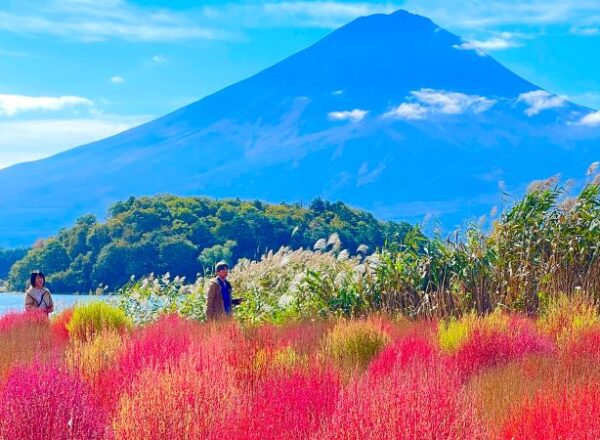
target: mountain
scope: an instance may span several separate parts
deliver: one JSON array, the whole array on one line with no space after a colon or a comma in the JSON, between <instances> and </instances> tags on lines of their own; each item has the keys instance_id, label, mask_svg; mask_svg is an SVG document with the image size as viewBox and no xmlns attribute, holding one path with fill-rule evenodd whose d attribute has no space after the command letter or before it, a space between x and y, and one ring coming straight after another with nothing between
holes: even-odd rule
<instances>
[{"instance_id":1,"label":"mountain","mask_svg":"<svg viewBox=\"0 0 600 440\"><path fill-rule=\"evenodd\" d=\"M30 244L36 238L53 234L86 212L103 215L109 203L135 195L166 193L259 199L270 202L309 200L316 197L342 201L367 210L384 219L417 220L430 213L438 216L449 229L466 218L485 214L500 201L499 180L521 192L528 181L559 173L580 178L589 164L599 158L598 143L600 129L577 123L592 110L568 102L517 76L489 56L470 49L462 39L420 16L401 11L391 14L359 18L298 53L253 76L165 116L112 137L35 162L20 164L0 171L0 245Z\"/></svg>"}]
</instances>

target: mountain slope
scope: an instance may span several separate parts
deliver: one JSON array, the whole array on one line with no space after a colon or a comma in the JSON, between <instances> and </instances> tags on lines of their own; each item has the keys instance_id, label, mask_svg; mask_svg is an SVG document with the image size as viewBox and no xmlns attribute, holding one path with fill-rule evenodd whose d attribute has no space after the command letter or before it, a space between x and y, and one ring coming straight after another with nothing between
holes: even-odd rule
<instances>
[{"instance_id":1,"label":"mountain slope","mask_svg":"<svg viewBox=\"0 0 600 440\"><path fill-rule=\"evenodd\" d=\"M575 124L589 110L564 102L509 71L489 56L461 48L462 40L425 18L402 11L389 15L378 15L357 19L306 49L256 75L161 118L115 136L40 161L18 165L0 171L0 245L30 243L37 237L52 234L86 212L102 214L110 202L131 196L168 192L183 195L254 198L272 202L306 200L319 196L344 201L388 219L420 219L426 213L438 214L450 228L467 216L485 214L498 200L498 179L518 188L530 180L561 172L577 177L599 156L596 142L600 130Z\"/></svg>"}]
</instances>

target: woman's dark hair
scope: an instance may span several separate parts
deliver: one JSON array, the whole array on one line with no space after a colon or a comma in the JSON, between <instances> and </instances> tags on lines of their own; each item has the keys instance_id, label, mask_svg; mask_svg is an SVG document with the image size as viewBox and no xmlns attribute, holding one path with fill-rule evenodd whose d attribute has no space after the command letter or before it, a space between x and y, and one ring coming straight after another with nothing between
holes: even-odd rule
<instances>
[{"instance_id":1,"label":"woman's dark hair","mask_svg":"<svg viewBox=\"0 0 600 440\"><path fill-rule=\"evenodd\" d=\"M31 273L30 279L30 283L31 287L35 287L36 284L35 283L37 276L41 276L43 280L43 282L42 287L45 283L45 275L40 271L35 271Z\"/></svg>"},{"instance_id":2,"label":"woman's dark hair","mask_svg":"<svg viewBox=\"0 0 600 440\"><path fill-rule=\"evenodd\" d=\"M216 272L218 272L225 269L229 269L229 267L227 263L222 261L220 262L218 262L215 267Z\"/></svg>"}]
</instances>

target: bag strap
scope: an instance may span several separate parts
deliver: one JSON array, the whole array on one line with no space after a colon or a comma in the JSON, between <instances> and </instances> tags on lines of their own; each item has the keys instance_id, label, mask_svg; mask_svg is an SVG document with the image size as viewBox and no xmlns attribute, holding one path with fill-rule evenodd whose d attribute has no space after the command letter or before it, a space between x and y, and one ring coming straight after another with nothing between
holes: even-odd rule
<instances>
[{"instance_id":1,"label":"bag strap","mask_svg":"<svg viewBox=\"0 0 600 440\"><path fill-rule=\"evenodd\" d=\"M41 305L43 303L47 305L44 299L44 295L45 295L47 291L45 289L41 289L41 296L39 302L38 301L34 296L29 293L28 294L36 303L37 301L37 307L39 308Z\"/></svg>"},{"instance_id":2,"label":"bag strap","mask_svg":"<svg viewBox=\"0 0 600 440\"><path fill-rule=\"evenodd\" d=\"M43 302L45 306L49 305L45 302L44 297L47 291L43 288L42 289L40 301L38 305L39 308Z\"/></svg>"}]
</instances>

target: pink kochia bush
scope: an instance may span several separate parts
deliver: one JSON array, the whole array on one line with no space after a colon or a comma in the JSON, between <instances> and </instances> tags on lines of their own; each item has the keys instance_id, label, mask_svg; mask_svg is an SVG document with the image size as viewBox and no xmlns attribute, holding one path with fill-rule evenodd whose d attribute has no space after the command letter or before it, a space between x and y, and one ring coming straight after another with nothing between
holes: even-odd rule
<instances>
[{"instance_id":1,"label":"pink kochia bush","mask_svg":"<svg viewBox=\"0 0 600 440\"><path fill-rule=\"evenodd\" d=\"M417 337L409 337L395 343L387 350L383 351L373 363L367 374L352 381L342 394L333 416L314 439L370 439L374 440L417 439L475 439L486 438L468 402L463 396L458 372L454 364L437 354L428 342Z\"/></svg>"},{"instance_id":2,"label":"pink kochia bush","mask_svg":"<svg viewBox=\"0 0 600 440\"><path fill-rule=\"evenodd\" d=\"M158 371L164 371L175 365L182 356L187 353L197 324L183 320L175 316L167 316L154 323L139 329L128 339L112 367L100 373L94 387L104 406L108 409L113 409L117 402L118 397L124 392L128 391L141 372L146 369L152 368Z\"/></svg>"},{"instance_id":3,"label":"pink kochia bush","mask_svg":"<svg viewBox=\"0 0 600 440\"><path fill-rule=\"evenodd\" d=\"M368 373L374 377L378 377L390 374L395 368L403 368L411 362L423 362L427 363L431 362L438 353L434 346L423 337L412 334L397 340L385 349L369 366Z\"/></svg>"},{"instance_id":4,"label":"pink kochia bush","mask_svg":"<svg viewBox=\"0 0 600 440\"><path fill-rule=\"evenodd\" d=\"M196 362L195 354L179 359L178 366L165 371L145 369L134 382L129 392L120 398L113 425L116 439L146 440L163 439L195 439L222 438L220 434L224 426L232 421L223 418L234 400L235 392L229 370L217 359Z\"/></svg>"},{"instance_id":5,"label":"pink kochia bush","mask_svg":"<svg viewBox=\"0 0 600 440\"><path fill-rule=\"evenodd\" d=\"M512 317L508 328L502 331L495 329L490 330L482 329L476 329L465 344L452 356L462 376L466 377L484 368L492 367L521 359L528 355L537 354L551 354L555 348L553 342L547 337L538 333L533 325L527 321Z\"/></svg>"},{"instance_id":6,"label":"pink kochia bush","mask_svg":"<svg viewBox=\"0 0 600 440\"><path fill-rule=\"evenodd\" d=\"M0 333L4 334L9 331L13 331L19 328L30 325L41 325L45 326L49 323L47 317L44 313L35 311L30 312L14 313L9 313L1 317L0 318Z\"/></svg>"},{"instance_id":7,"label":"pink kochia bush","mask_svg":"<svg viewBox=\"0 0 600 440\"><path fill-rule=\"evenodd\" d=\"M26 363L36 359L46 359L52 357L62 349L66 343L66 339L51 332L49 320L44 313L35 311L19 313L10 313L0 318L0 379L7 373L11 366Z\"/></svg>"},{"instance_id":8,"label":"pink kochia bush","mask_svg":"<svg viewBox=\"0 0 600 440\"><path fill-rule=\"evenodd\" d=\"M589 383L571 390L553 393L548 390L541 391L534 399L527 402L506 422L500 437L507 440L540 440L555 439L584 440L600 438L600 383Z\"/></svg>"},{"instance_id":9,"label":"pink kochia bush","mask_svg":"<svg viewBox=\"0 0 600 440\"><path fill-rule=\"evenodd\" d=\"M566 345L565 350L569 360L580 359L584 359L588 362L600 363L600 328L594 328L580 333L577 338L574 338L568 341Z\"/></svg>"},{"instance_id":10,"label":"pink kochia bush","mask_svg":"<svg viewBox=\"0 0 600 440\"><path fill-rule=\"evenodd\" d=\"M340 388L340 379L332 370L315 367L310 371L298 370L287 373L275 373L266 378L258 387L253 395L248 396L235 407L232 414L228 419L221 437L233 440L257 440L276 439L281 440L306 439L318 431L323 421L330 418L335 408Z\"/></svg>"},{"instance_id":11,"label":"pink kochia bush","mask_svg":"<svg viewBox=\"0 0 600 440\"><path fill-rule=\"evenodd\" d=\"M25 439L29 440L66 439L100 439L111 438L106 428L107 414L96 405L88 387L79 377L68 372L54 364L42 364L34 363L30 366L13 368L0 392L0 439Z\"/></svg>"},{"instance_id":12,"label":"pink kochia bush","mask_svg":"<svg viewBox=\"0 0 600 440\"><path fill-rule=\"evenodd\" d=\"M67 327L72 318L74 310L73 308L67 308L59 314L52 318L51 323L51 327L53 334L57 336L66 340L69 338L69 332Z\"/></svg>"}]
</instances>

